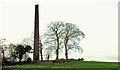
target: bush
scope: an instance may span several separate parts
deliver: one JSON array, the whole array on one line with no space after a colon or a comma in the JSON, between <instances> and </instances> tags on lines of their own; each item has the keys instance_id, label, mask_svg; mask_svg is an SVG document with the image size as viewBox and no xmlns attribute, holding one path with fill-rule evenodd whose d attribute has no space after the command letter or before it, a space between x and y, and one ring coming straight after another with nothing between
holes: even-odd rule
<instances>
[{"instance_id":1,"label":"bush","mask_svg":"<svg viewBox=\"0 0 120 70\"><path fill-rule=\"evenodd\" d=\"M31 62L31 58L27 58L27 63L30 63Z\"/></svg>"},{"instance_id":2,"label":"bush","mask_svg":"<svg viewBox=\"0 0 120 70\"><path fill-rule=\"evenodd\" d=\"M84 58L78 58L78 60L83 61L84 61Z\"/></svg>"},{"instance_id":3,"label":"bush","mask_svg":"<svg viewBox=\"0 0 120 70\"><path fill-rule=\"evenodd\" d=\"M70 59L68 60L76 60L72 58Z\"/></svg>"},{"instance_id":4,"label":"bush","mask_svg":"<svg viewBox=\"0 0 120 70\"><path fill-rule=\"evenodd\" d=\"M65 63L67 61L64 59L60 59L58 60L54 60L53 63Z\"/></svg>"}]
</instances>

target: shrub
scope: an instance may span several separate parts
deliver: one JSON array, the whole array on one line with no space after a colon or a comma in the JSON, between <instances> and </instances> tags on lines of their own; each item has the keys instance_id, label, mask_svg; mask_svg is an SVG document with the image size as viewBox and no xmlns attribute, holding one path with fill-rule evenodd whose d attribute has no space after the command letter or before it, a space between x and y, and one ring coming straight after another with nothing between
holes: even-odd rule
<instances>
[{"instance_id":1,"label":"shrub","mask_svg":"<svg viewBox=\"0 0 120 70\"><path fill-rule=\"evenodd\" d=\"M84 61L84 58L78 58L78 60L83 61Z\"/></svg>"},{"instance_id":2,"label":"shrub","mask_svg":"<svg viewBox=\"0 0 120 70\"><path fill-rule=\"evenodd\" d=\"M27 63L30 63L31 62L31 58L27 58Z\"/></svg>"},{"instance_id":3,"label":"shrub","mask_svg":"<svg viewBox=\"0 0 120 70\"><path fill-rule=\"evenodd\" d=\"M60 59L58 60L54 60L53 63L65 63L67 61L64 59Z\"/></svg>"}]
</instances>

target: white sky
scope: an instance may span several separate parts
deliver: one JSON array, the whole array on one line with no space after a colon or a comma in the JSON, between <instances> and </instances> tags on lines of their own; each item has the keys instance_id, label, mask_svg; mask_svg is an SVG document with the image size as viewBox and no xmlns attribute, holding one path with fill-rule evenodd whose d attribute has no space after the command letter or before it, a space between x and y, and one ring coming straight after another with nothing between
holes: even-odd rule
<instances>
[{"instance_id":1,"label":"white sky","mask_svg":"<svg viewBox=\"0 0 120 70\"><path fill-rule=\"evenodd\" d=\"M0 37L5 38L7 39L9 43L21 43L22 40L30 35L34 30L34 10L35 4L39 4L39 8L40 24L40 34L43 34L48 23L49 23L52 21L62 21L72 23L77 25L85 34L86 38L83 40L82 40L80 44L84 51L82 55L79 53L71 53L69 56L69 58L75 58L84 57L86 61L87 60L109 61L118 61L118 1L120 0L36 0L36 3L35 0L0 0ZM64 57L64 53L63 53L59 55L62 57Z\"/></svg>"}]
</instances>

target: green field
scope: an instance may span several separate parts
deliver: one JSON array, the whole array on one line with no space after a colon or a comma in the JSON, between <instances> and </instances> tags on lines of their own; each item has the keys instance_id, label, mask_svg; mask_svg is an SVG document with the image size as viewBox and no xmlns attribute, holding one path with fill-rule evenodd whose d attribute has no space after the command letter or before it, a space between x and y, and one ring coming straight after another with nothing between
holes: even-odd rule
<instances>
[{"instance_id":1,"label":"green field","mask_svg":"<svg viewBox=\"0 0 120 70\"><path fill-rule=\"evenodd\" d=\"M21 65L7 66L2 67L5 68L118 68L118 63L116 62L102 62L88 61L72 61L68 63L53 63L50 61L48 62L42 62L35 64L27 64Z\"/></svg>"}]
</instances>

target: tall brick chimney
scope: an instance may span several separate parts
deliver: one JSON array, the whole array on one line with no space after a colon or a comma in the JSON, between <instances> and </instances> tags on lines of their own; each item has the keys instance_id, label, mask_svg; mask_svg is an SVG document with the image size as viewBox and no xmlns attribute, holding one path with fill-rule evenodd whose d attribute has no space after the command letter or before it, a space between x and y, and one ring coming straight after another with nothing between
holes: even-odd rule
<instances>
[{"instance_id":1,"label":"tall brick chimney","mask_svg":"<svg viewBox=\"0 0 120 70\"><path fill-rule=\"evenodd\" d=\"M34 23L35 21L34 28L34 47L33 60L34 62L38 62L39 60L39 5L37 5L39 4L35 5L35 19Z\"/></svg>"}]
</instances>

